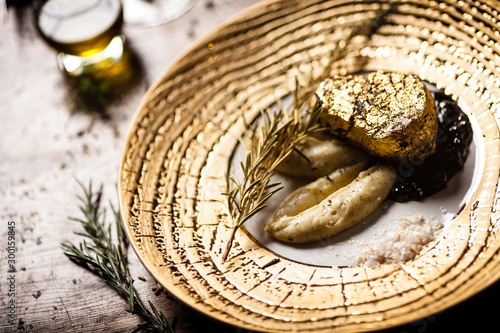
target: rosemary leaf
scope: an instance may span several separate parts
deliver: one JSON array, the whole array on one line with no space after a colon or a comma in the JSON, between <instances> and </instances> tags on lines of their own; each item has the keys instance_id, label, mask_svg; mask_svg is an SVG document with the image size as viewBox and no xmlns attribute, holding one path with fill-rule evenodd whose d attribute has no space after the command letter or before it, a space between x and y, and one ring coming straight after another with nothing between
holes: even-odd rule
<instances>
[{"instance_id":1,"label":"rosemary leaf","mask_svg":"<svg viewBox=\"0 0 500 333\"><path fill-rule=\"evenodd\" d=\"M127 258L127 251L128 241L121 224L119 212L110 204L113 213L115 234L114 235L110 224L106 228L105 217L105 210L101 208L102 186L95 193L90 182L86 189L80 182L84 195L78 197L81 203L80 210L84 218L70 218L70 220L81 224L85 232L74 232L83 239L77 245L70 243L61 244L65 255L73 262L98 275L123 298L128 301L128 312L139 315L145 322L136 327L133 332L145 331L152 332L162 332L173 333L172 326L176 318L170 324L164 314L156 309L153 303L149 302L146 307L134 285L134 281L130 275Z\"/></svg>"}]
</instances>

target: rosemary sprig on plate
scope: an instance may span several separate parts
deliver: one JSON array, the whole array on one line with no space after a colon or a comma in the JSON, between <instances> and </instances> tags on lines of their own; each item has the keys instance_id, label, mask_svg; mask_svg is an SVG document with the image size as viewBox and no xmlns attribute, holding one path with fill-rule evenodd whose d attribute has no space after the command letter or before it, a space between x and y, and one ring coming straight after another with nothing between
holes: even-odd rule
<instances>
[{"instance_id":1,"label":"rosemary sprig on plate","mask_svg":"<svg viewBox=\"0 0 500 333\"><path fill-rule=\"evenodd\" d=\"M308 135L321 129L320 125L317 120L321 109L318 102L310 111L304 109L309 99L304 96L308 93L301 93L298 89L295 94L295 101L292 112L287 112L280 108L275 114L270 108L262 112L262 121L257 123L247 134L246 160L240 164L242 175L242 181L238 180L236 176L232 175L227 178L226 187L227 206L231 217L235 224L231 232L230 238L223 254L223 262L227 259L236 232L245 222L264 208L268 199L281 188L278 183L272 183L271 178L276 167L293 151L295 146Z\"/></svg>"},{"instance_id":2,"label":"rosemary sprig on plate","mask_svg":"<svg viewBox=\"0 0 500 333\"><path fill-rule=\"evenodd\" d=\"M276 111L269 109L264 110L261 114L262 121L253 126L246 134L246 158L240 164L242 176L240 181L234 174L226 178L226 203L233 226L230 236L222 256L222 262L226 261L231 250L236 232L245 222L266 207L266 202L277 192L282 188L279 183L272 183L271 178L277 166L296 149L297 144L312 133L323 130L317 120L322 110L319 102L312 103L313 96L318 84L327 77L334 62L343 58L346 54L348 45L354 37L363 34L369 35L380 25L386 15L394 9L395 4L391 3L388 7L379 9L371 19L353 28L348 36L332 50L328 57L328 63L317 77L310 76L302 86L297 78L295 84L294 99L290 109L284 111L283 106L280 102ZM310 103L315 105L309 108Z\"/></svg>"},{"instance_id":3,"label":"rosemary sprig on plate","mask_svg":"<svg viewBox=\"0 0 500 333\"><path fill-rule=\"evenodd\" d=\"M145 322L139 325L132 332L140 331L173 333L172 326L161 311L157 310L150 301L147 306L134 287L134 281L130 274L127 257L128 241L121 224L119 212L110 204L114 218L114 236L112 226L105 227L105 209L101 208L102 186L94 193L91 182L87 188L80 184L84 192L84 196L79 196L81 203L80 210L84 218L69 218L73 221L79 222L84 227L84 232L74 232L83 238L79 244L67 243L62 244L64 253L70 260L103 278L106 283L117 291L119 295L128 301L129 307L128 312L136 314L143 318Z\"/></svg>"}]
</instances>

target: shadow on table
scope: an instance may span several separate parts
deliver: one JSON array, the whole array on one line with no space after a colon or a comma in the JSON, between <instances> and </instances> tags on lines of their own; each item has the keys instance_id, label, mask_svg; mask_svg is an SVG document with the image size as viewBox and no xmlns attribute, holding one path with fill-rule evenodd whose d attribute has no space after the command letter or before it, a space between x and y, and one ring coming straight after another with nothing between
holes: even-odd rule
<instances>
[{"instance_id":1,"label":"shadow on table","mask_svg":"<svg viewBox=\"0 0 500 333\"><path fill-rule=\"evenodd\" d=\"M492 332L496 331L498 316L498 308L496 300L500 298L500 280L481 292L466 300L450 308L439 313L408 324L396 327L390 329L377 331L377 333L419 333L464 332Z\"/></svg>"},{"instance_id":2,"label":"shadow on table","mask_svg":"<svg viewBox=\"0 0 500 333\"><path fill-rule=\"evenodd\" d=\"M102 72L98 72L74 76L63 74L66 82L68 99L70 102L69 108L72 113L87 112L103 119L109 119L110 117L108 110L111 106L127 96L130 91L143 83L144 75L144 70L139 58L131 47L126 46L125 48L122 62Z\"/></svg>"}]
</instances>

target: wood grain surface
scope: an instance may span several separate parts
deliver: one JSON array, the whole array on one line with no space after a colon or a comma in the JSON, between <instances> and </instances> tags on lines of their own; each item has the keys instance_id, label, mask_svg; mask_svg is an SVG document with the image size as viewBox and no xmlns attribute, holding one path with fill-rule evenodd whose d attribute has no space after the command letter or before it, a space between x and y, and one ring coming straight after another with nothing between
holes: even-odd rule
<instances>
[{"instance_id":1,"label":"wood grain surface","mask_svg":"<svg viewBox=\"0 0 500 333\"><path fill-rule=\"evenodd\" d=\"M3 15L0 27L0 112L2 118L0 140L0 222L1 230L0 332L129 332L140 322L137 317L126 312L127 303L97 277L69 261L63 254L59 243L69 241L78 242L80 238L72 233L82 228L67 217L79 217L77 194L82 194L77 181L87 184L91 179L95 186L104 185L104 205L110 200L117 206L117 172L123 141L131 119L146 90L173 61L200 36L257 1L228 0L212 1L199 0L192 10L174 22L150 28L123 27L127 42L141 63L142 74L130 89L117 99L108 109L108 117L85 110L75 101L73 92L57 66L56 53L40 39L32 23L31 11L27 8L20 10L13 8ZM203 321L198 325L199 315L164 293L155 296L152 290L157 284L130 249L131 266L137 287L146 299L150 299L171 318L178 317L177 332L221 331L216 323ZM16 259L15 288L16 313L15 324L10 324L8 314L9 291L7 259L8 221L15 222Z\"/></svg>"},{"instance_id":2,"label":"wood grain surface","mask_svg":"<svg viewBox=\"0 0 500 333\"><path fill-rule=\"evenodd\" d=\"M257 2L250 0L199 0L193 9L175 22L152 28L125 27L124 32L128 43L141 64L142 72L135 85L123 93L109 108L107 117L82 109L57 66L54 52L38 36L32 24L30 10L11 10L7 13L1 11L0 38L0 225L0 255L0 332L131 332L141 320L126 312L127 304L96 276L73 264L63 254L59 243L68 241L77 242L80 238L72 233L81 230L78 224L69 220L70 216L79 217L77 194L82 193L76 180L104 185L105 201L117 202L118 165L126 134L134 114L147 90L177 58L197 40L225 20ZM463 331L481 331L497 324L496 311L490 302L500 297L500 287L498 282L484 291L448 310L385 332L440 332L459 328ZM154 279L130 249L131 269L140 293L149 299L171 319L177 317L176 333L210 332L231 333L251 331L222 324L199 313L164 291L156 295L152 289L158 287ZM9 221L15 227L15 272L9 272L8 261ZM16 300L14 324L8 318L10 299ZM11 285L9 280L13 275L15 281L13 297L8 296Z\"/></svg>"}]
</instances>

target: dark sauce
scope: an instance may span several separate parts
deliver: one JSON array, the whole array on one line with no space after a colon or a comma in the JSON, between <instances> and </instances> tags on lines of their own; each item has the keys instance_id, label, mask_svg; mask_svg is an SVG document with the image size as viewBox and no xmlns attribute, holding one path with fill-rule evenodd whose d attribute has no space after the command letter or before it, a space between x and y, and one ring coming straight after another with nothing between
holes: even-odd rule
<instances>
[{"instance_id":1,"label":"dark sauce","mask_svg":"<svg viewBox=\"0 0 500 333\"><path fill-rule=\"evenodd\" d=\"M388 198L397 202L418 201L423 199L446 188L448 181L458 172L462 169L467 157L469 150L469 146L472 141L472 128L468 117L451 97L441 92L437 92L433 94L435 100L438 119L438 132L436 153L422 160L414 160L401 162L398 166L398 175L389 195Z\"/></svg>"}]
</instances>

